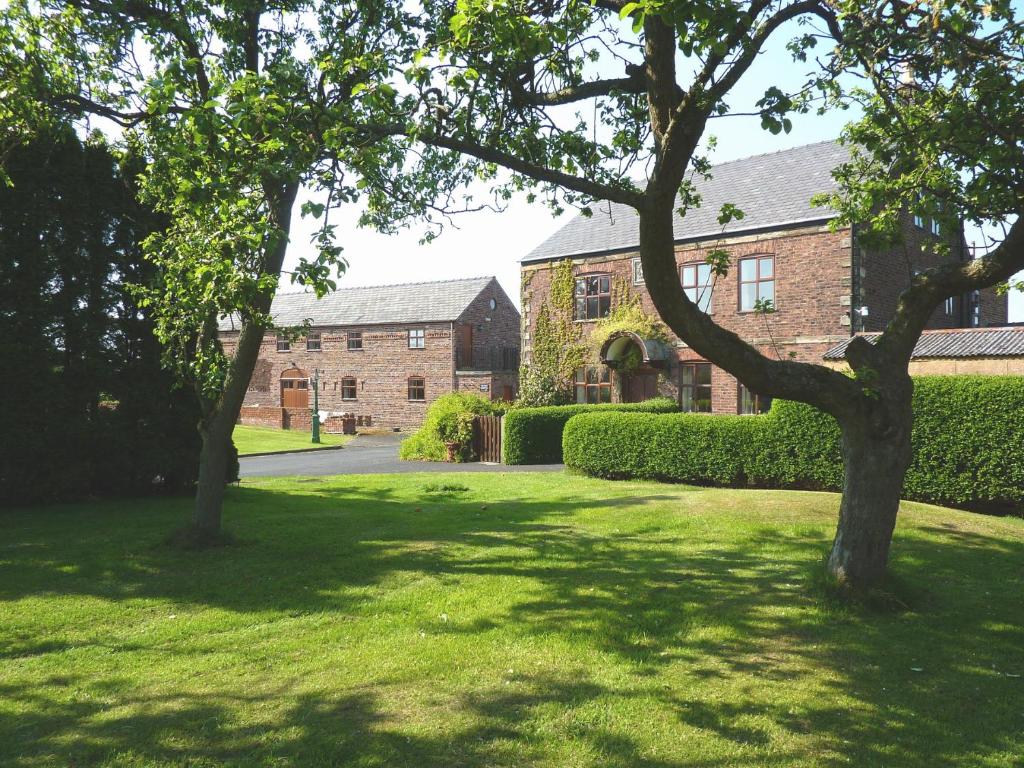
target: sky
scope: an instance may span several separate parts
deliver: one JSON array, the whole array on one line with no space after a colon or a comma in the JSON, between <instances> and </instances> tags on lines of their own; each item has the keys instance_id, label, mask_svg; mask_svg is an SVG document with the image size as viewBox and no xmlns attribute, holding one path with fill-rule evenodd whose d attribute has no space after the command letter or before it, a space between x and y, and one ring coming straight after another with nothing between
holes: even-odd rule
<instances>
[{"instance_id":1,"label":"sky","mask_svg":"<svg viewBox=\"0 0 1024 768\"><path fill-rule=\"evenodd\" d=\"M419 242L425 228L419 225L390 236L357 226L359 206L350 206L333 214L338 240L350 266L338 282L339 287L360 286L495 275L511 299L519 305L519 260L576 215L571 209L556 219L543 203L530 204L522 197L513 199L502 212L485 211L462 214L433 242L422 246ZM792 132L773 135L760 127L760 118L736 116L710 120L707 133L716 136L717 145L710 155L713 162L722 162L835 138L855 115L837 110L831 114L794 116ZM807 65L795 65L782 47L790 35L782 33L740 82L728 100L735 111L750 111L768 87L775 85L785 90L795 90ZM308 242L315 223L296 214L287 269L295 265L302 254L313 255ZM1015 293L1010 296L1010 320L1024 321L1024 294ZM301 290L284 278L281 286L284 291Z\"/></svg>"}]
</instances>

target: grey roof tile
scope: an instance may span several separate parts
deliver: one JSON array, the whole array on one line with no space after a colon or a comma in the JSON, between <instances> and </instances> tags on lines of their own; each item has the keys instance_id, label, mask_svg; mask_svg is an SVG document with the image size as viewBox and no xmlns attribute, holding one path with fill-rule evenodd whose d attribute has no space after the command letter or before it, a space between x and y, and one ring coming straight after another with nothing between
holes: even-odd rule
<instances>
[{"instance_id":1,"label":"grey roof tile","mask_svg":"<svg viewBox=\"0 0 1024 768\"><path fill-rule=\"evenodd\" d=\"M696 190L702 197L701 208L692 209L675 221L674 232L677 241L717 236L805 222L826 220L834 217L836 212L828 208L812 208L809 201L814 194L835 190L836 185L830 173L833 169L850 158L850 149L832 141L826 141L769 154L760 155L720 164L711 168L712 180L696 180ZM593 217L577 216L522 259L524 263L566 256L636 248L638 244L638 217L634 208L620 204L600 202L593 204ZM742 220L735 220L723 228L717 221L723 203L734 203L746 214Z\"/></svg>"},{"instance_id":2,"label":"grey roof tile","mask_svg":"<svg viewBox=\"0 0 1024 768\"><path fill-rule=\"evenodd\" d=\"M925 331L915 345L912 355L912 359L933 358L962 358L1024 356L1024 327L997 327ZM844 360L846 349L852 339L844 341L826 352L823 356L826 360ZM870 343L875 343L880 334L862 334Z\"/></svg>"},{"instance_id":3,"label":"grey roof tile","mask_svg":"<svg viewBox=\"0 0 1024 768\"><path fill-rule=\"evenodd\" d=\"M495 278L490 276L463 279L339 289L318 300L314 293L280 293L275 296L271 311L276 324L283 327L302 325L308 318L314 326L342 326L396 323L453 321L459 318L469 305ZM238 330L237 318L225 317L218 323L221 331Z\"/></svg>"}]
</instances>

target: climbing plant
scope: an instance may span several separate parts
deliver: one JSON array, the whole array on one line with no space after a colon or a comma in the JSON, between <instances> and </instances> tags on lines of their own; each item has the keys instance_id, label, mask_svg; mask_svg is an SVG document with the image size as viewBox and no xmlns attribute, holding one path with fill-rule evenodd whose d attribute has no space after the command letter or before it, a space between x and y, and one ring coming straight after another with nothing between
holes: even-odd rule
<instances>
[{"instance_id":1,"label":"climbing plant","mask_svg":"<svg viewBox=\"0 0 1024 768\"><path fill-rule=\"evenodd\" d=\"M539 307L532 335L530 360L521 367L519 404L529 406L564 404L572 400L575 372L587 361L588 346L580 340L580 333L573 320L575 281L572 260L565 260L555 265L551 272L551 285L548 299Z\"/></svg>"}]
</instances>

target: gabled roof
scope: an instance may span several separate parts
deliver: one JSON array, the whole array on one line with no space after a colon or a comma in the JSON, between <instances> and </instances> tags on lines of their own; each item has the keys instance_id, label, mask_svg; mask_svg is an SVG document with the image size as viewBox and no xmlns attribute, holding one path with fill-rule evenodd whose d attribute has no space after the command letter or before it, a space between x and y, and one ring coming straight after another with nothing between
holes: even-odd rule
<instances>
[{"instance_id":1,"label":"gabled roof","mask_svg":"<svg viewBox=\"0 0 1024 768\"><path fill-rule=\"evenodd\" d=\"M712 180L695 179L696 192L701 196L701 207L691 210L674 222L675 241L684 241L828 220L836 216L836 212L828 208L811 208L810 199L814 194L833 191L837 188L830 171L850 159L850 150L831 140L769 154L764 154L720 164L711 168ZM593 217L577 216L522 259L523 263L563 257L634 249L638 247L639 220L635 208L615 203L600 202L593 205ZM723 227L717 220L723 203L732 203L744 211L745 217Z\"/></svg>"},{"instance_id":2,"label":"gabled roof","mask_svg":"<svg viewBox=\"0 0 1024 768\"><path fill-rule=\"evenodd\" d=\"M282 293L275 296L271 310L275 323L282 327L302 325L308 318L314 326L338 326L424 322L440 322L457 320L473 301L495 278L490 276L464 279L364 287L342 288L319 299L312 293ZM219 331L238 330L237 320L227 316L219 322Z\"/></svg>"},{"instance_id":3,"label":"gabled roof","mask_svg":"<svg viewBox=\"0 0 1024 768\"><path fill-rule=\"evenodd\" d=\"M935 358L972 358L1024 356L1024 327L1012 327L947 329L926 331L922 334L913 350L912 359ZM844 341L826 352L822 357L827 360L844 360L846 349L852 339ZM881 333L863 334L869 342L875 343Z\"/></svg>"}]
</instances>

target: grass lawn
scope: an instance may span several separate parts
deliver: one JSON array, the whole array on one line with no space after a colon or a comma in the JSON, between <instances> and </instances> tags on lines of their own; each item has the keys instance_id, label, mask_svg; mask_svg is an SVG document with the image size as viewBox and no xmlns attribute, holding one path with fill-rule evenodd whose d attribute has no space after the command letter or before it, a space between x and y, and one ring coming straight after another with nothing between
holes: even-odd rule
<instances>
[{"instance_id":1,"label":"grass lawn","mask_svg":"<svg viewBox=\"0 0 1024 768\"><path fill-rule=\"evenodd\" d=\"M353 436L321 433L321 442L318 446L311 442L311 432L303 430L283 430L239 424L235 426L232 437L240 456L256 453L293 451L304 449L342 445L351 440Z\"/></svg>"},{"instance_id":2,"label":"grass lawn","mask_svg":"<svg viewBox=\"0 0 1024 768\"><path fill-rule=\"evenodd\" d=\"M1024 520L993 518L905 503L895 543L893 567L910 610L884 614L840 609L819 595L813 577L833 530L839 499L830 494L713 490L546 475L430 475L252 480L228 491L226 523L244 541L227 549L187 553L165 548L161 537L188 517L188 500L102 503L3 513L0 543L0 766L497 766L692 767L753 766L1024 766Z\"/></svg>"}]
</instances>

